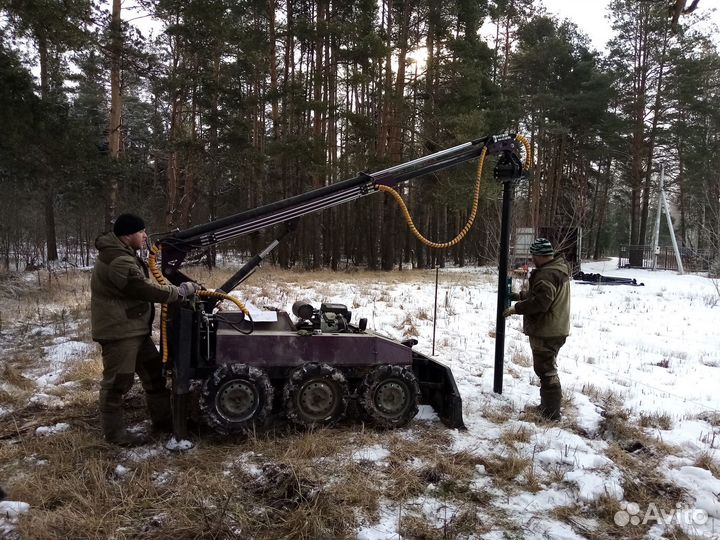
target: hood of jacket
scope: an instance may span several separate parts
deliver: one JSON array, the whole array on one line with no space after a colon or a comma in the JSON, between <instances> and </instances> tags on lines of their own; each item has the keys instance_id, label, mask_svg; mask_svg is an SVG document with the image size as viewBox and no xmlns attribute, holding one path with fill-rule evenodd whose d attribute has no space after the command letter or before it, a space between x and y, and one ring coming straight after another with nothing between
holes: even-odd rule
<instances>
[{"instance_id":1,"label":"hood of jacket","mask_svg":"<svg viewBox=\"0 0 720 540\"><path fill-rule=\"evenodd\" d=\"M121 241L113 232L109 232L99 235L95 240L95 246L99 253L115 258L124 255L129 255L134 257L136 254L135 250Z\"/></svg>"},{"instance_id":2,"label":"hood of jacket","mask_svg":"<svg viewBox=\"0 0 720 540\"><path fill-rule=\"evenodd\" d=\"M536 270L548 270L553 271L558 271L569 277L571 276L571 270L569 265L563 255L558 255L550 261Z\"/></svg>"}]
</instances>

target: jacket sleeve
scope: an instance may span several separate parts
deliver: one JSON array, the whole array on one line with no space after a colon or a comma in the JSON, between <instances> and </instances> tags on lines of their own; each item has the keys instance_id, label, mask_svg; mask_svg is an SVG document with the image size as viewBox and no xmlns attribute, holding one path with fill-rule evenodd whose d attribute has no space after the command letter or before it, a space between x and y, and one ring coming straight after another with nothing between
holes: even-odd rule
<instances>
[{"instance_id":1,"label":"jacket sleeve","mask_svg":"<svg viewBox=\"0 0 720 540\"><path fill-rule=\"evenodd\" d=\"M172 285L162 285L154 283L147 278L132 257L128 257L122 256L113 260L109 267L109 277L113 284L124 294L129 298L142 301L164 303L174 302L178 297L177 288Z\"/></svg>"},{"instance_id":2,"label":"jacket sleeve","mask_svg":"<svg viewBox=\"0 0 720 540\"><path fill-rule=\"evenodd\" d=\"M554 300L557 293L557 288L550 281L542 279L538 281L525 295L523 300L515 304L515 311L519 314L531 314L547 312Z\"/></svg>"}]
</instances>

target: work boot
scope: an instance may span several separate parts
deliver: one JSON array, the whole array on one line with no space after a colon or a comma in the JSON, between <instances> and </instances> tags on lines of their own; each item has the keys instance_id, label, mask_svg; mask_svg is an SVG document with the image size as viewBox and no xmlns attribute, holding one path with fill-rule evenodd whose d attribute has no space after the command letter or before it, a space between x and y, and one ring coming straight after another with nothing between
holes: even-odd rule
<instances>
[{"instance_id":1,"label":"work boot","mask_svg":"<svg viewBox=\"0 0 720 540\"><path fill-rule=\"evenodd\" d=\"M562 390L559 383L551 385L546 385L541 382L541 387L540 392L541 402L538 407L538 411L544 418L551 420L559 420L561 416L560 410L562 398Z\"/></svg>"},{"instance_id":2,"label":"work boot","mask_svg":"<svg viewBox=\"0 0 720 540\"><path fill-rule=\"evenodd\" d=\"M165 390L161 392L153 394L146 394L146 401L152 425L152 431L158 433L170 433L173 431L172 412L169 393Z\"/></svg>"},{"instance_id":3,"label":"work boot","mask_svg":"<svg viewBox=\"0 0 720 540\"><path fill-rule=\"evenodd\" d=\"M120 411L104 412L101 415L101 420L104 437L107 442L119 446L129 448L145 445L148 441L146 437L142 435L129 432L125 427L121 410Z\"/></svg>"}]
</instances>

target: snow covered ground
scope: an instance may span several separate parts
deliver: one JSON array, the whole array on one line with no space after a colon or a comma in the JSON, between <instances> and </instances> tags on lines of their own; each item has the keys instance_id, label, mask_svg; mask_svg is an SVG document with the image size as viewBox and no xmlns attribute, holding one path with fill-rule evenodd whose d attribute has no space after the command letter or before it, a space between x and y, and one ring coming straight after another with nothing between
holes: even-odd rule
<instances>
[{"instance_id":1,"label":"snow covered ground","mask_svg":"<svg viewBox=\"0 0 720 540\"><path fill-rule=\"evenodd\" d=\"M583 264L583 272L634 278L645 285L636 287L572 283L571 335L559 355L560 375L565 394L564 420L558 424L539 423L524 413L524 406L538 402L537 380L533 372L529 345L519 315L507 321L503 395L492 392L495 339L496 278L491 268L440 270L435 357L451 366L462 397L466 431L453 431L449 452L463 451L494 459L515 456L533 463L509 491L500 488L483 465L478 465L471 488L493 495L492 508L508 516L523 531L522 538L599 538L603 526L593 514L570 522L561 520L557 509L593 504L609 498L619 502L613 518L619 538L626 524L648 523L647 538L675 538L679 530L691 538L720 538L720 479L696 464L701 457L720 464L720 397L716 389L720 367L720 296L716 282L701 275L619 269L614 261ZM369 327L396 338L417 337L419 351L432 353L434 286L434 271L412 271L357 283L351 274L336 274L330 279L292 278L276 287L248 282L238 295L260 306L271 305L287 309L298 299L344 303L353 311L353 319L367 317ZM602 428L609 396L615 396L637 424L650 417L644 432L669 447L657 470L665 481L684 490L683 504L670 504L661 498L640 505L625 494L623 468L607 453L612 442ZM44 352L51 361L31 372L39 387L32 399L54 408L63 407L47 388L59 383L64 361L87 353L87 344L59 339ZM403 505L432 523L443 523L458 511L430 487L422 496ZM357 539L400 538L397 503L383 500L379 520L357 529ZM33 512L20 501L0 505L0 531L8 529L21 512ZM377 445L355 450L352 458L381 462L388 459L388 448ZM440 422L431 410L423 407L420 417L405 431L412 438L413 426ZM37 436L51 437L74 426L60 423L38 428ZM479 531L475 538L499 539L508 537L502 530ZM502 439L508 432L521 433L511 447ZM123 469L133 463L116 464Z\"/></svg>"},{"instance_id":2,"label":"snow covered ground","mask_svg":"<svg viewBox=\"0 0 720 540\"><path fill-rule=\"evenodd\" d=\"M669 429L651 430L658 439L681 449L682 455L667 458L667 479L687 490L690 519L668 518L652 532L660 538L669 525L678 525L688 534L720 538L720 479L691 464L703 453L720 459L720 428L701 418L720 414L720 396L717 391L720 372L720 296L716 282L700 275L679 275L674 272L618 269L615 259L605 262L585 262L582 272L634 278L644 286L606 285L572 283L571 335L559 355L560 374L566 396L572 399L565 411L586 436L564 427L550 427L512 418L500 425L486 419L484 410L522 410L525 404L538 402L537 380L532 370L530 346L522 331L522 318L516 315L507 322L503 395L493 393L495 333L496 279L487 268L441 269L435 356L451 366L463 399L463 412L467 431L455 433L455 449L494 452L502 430L531 429L532 437L521 452L534 459L546 472L561 466L565 473L563 486L518 494L506 502L507 509L522 521L528 537L581 538L565 524L547 518L548 510L576 501L591 502L604 495L625 501L618 468L603 454L608 445L598 433L603 416L603 408L590 400L587 393L613 392L636 419L656 415L671 419ZM289 295L288 305L297 297L352 304L353 317L368 317L369 326L398 339L417 333L418 349L427 354L432 352L433 271L424 283L374 283L360 289L353 282L318 283ZM390 538L399 533L388 522L359 532L361 538ZM637 517L652 523L652 508L639 508ZM657 511L665 510L666 515L678 508L662 508L663 500L657 500ZM385 515L397 516L397 509L390 506ZM479 475L478 487L489 488ZM518 364L512 358L526 359Z\"/></svg>"}]
</instances>

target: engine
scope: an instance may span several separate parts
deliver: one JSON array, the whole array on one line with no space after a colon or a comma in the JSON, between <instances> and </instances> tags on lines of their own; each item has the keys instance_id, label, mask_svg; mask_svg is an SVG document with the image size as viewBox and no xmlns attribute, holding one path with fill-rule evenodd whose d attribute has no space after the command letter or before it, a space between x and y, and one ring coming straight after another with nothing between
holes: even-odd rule
<instances>
[{"instance_id":1,"label":"engine","mask_svg":"<svg viewBox=\"0 0 720 540\"><path fill-rule=\"evenodd\" d=\"M292 313L300 320L295 324L298 331L307 331L325 333L341 333L363 331L367 324L367 319L360 319L359 329L350 325L351 314L346 305L331 303L322 303L319 310L314 308L310 303L301 300L294 303L292 307Z\"/></svg>"}]
</instances>

